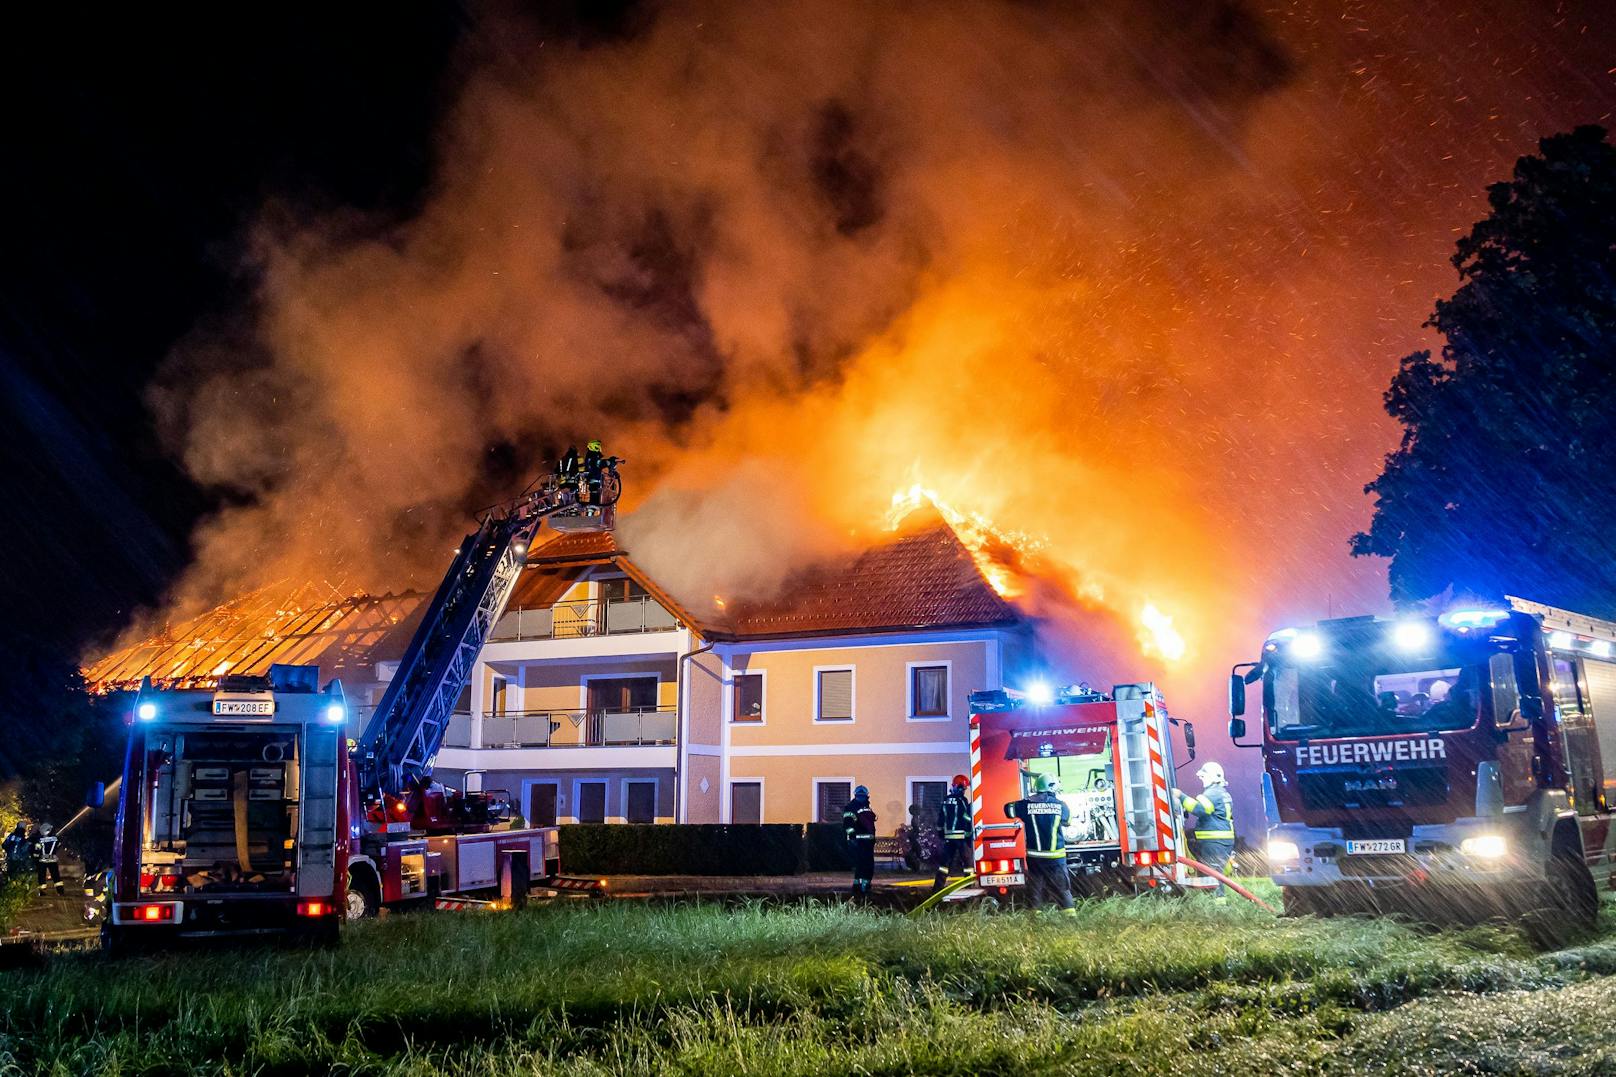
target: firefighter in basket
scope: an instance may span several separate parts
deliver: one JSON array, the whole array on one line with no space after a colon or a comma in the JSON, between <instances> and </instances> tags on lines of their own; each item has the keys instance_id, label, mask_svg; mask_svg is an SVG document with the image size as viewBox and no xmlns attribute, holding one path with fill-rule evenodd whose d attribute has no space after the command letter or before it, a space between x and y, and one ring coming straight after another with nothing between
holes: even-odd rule
<instances>
[{"instance_id":1,"label":"firefighter in basket","mask_svg":"<svg viewBox=\"0 0 1616 1077\"><path fill-rule=\"evenodd\" d=\"M1219 872L1226 871L1234 853L1236 836L1232 815L1232 798L1227 788L1224 770L1218 762L1208 761L1197 770L1196 775L1203 785L1202 794L1192 797L1174 788L1173 794L1180 807L1190 818L1188 829L1190 833L1189 844L1192 857L1201 863ZM1223 889L1221 882L1214 892L1221 896Z\"/></svg>"},{"instance_id":2,"label":"firefighter in basket","mask_svg":"<svg viewBox=\"0 0 1616 1077\"><path fill-rule=\"evenodd\" d=\"M967 794L968 780L964 774L956 774L953 779L949 793L945 796L939 808L938 831L942 840L934 881L933 893L943 888L951 871L967 874L971 871L971 804Z\"/></svg>"},{"instance_id":3,"label":"firefighter in basket","mask_svg":"<svg viewBox=\"0 0 1616 1077\"><path fill-rule=\"evenodd\" d=\"M1057 904L1066 915L1075 915L1066 855L1066 842L1064 831L1070 824L1070 809L1059 797L1051 779L1040 774L1032 777L1032 795L1005 805L1005 813L1008 818L1020 821L1025 833L1027 860L1027 887L1029 899L1034 908L1042 908Z\"/></svg>"}]
</instances>

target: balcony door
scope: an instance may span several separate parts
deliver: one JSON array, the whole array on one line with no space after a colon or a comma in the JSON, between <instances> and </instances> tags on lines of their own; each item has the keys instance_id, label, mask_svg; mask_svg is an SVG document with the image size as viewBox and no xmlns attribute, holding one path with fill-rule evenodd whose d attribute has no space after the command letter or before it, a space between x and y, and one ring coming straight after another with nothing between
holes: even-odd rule
<instances>
[{"instance_id":1,"label":"balcony door","mask_svg":"<svg viewBox=\"0 0 1616 1077\"><path fill-rule=\"evenodd\" d=\"M638 743L643 739L640 712L654 710L658 704L659 681L656 676L600 679L589 681L587 693L588 727L588 743L592 745Z\"/></svg>"}]
</instances>

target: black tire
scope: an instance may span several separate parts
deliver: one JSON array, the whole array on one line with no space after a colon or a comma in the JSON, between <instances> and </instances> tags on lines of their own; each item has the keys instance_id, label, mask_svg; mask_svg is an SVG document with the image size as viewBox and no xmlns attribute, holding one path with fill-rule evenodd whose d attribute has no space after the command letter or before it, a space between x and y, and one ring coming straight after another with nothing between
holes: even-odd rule
<instances>
[{"instance_id":1,"label":"black tire","mask_svg":"<svg viewBox=\"0 0 1616 1077\"><path fill-rule=\"evenodd\" d=\"M103 922L100 933L100 942L103 955L109 960L120 960L131 956L141 951L141 940L125 929Z\"/></svg>"},{"instance_id":2,"label":"black tire","mask_svg":"<svg viewBox=\"0 0 1616 1077\"><path fill-rule=\"evenodd\" d=\"M350 872L343 918L349 922L376 917L380 909L381 901L374 881L368 872Z\"/></svg>"},{"instance_id":3,"label":"black tire","mask_svg":"<svg viewBox=\"0 0 1616 1077\"><path fill-rule=\"evenodd\" d=\"M1324 905L1310 888L1290 886L1281 888L1283 917L1294 918L1305 916L1324 916Z\"/></svg>"},{"instance_id":4,"label":"black tire","mask_svg":"<svg viewBox=\"0 0 1616 1077\"><path fill-rule=\"evenodd\" d=\"M1582 858L1574 853L1559 853L1548 863L1546 883L1529 891L1521 919L1522 929L1534 946L1546 950L1559 948L1595 929L1599 903L1597 885Z\"/></svg>"}]
</instances>

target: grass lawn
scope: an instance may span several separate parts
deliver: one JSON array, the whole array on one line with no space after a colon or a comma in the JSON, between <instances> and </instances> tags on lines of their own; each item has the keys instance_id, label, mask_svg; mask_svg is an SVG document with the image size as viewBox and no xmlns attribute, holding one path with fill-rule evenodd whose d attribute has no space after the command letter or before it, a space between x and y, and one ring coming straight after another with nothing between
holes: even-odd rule
<instances>
[{"instance_id":1,"label":"grass lawn","mask_svg":"<svg viewBox=\"0 0 1616 1077\"><path fill-rule=\"evenodd\" d=\"M518 913L398 916L361 925L335 950L215 949L107 962L92 954L55 958L45 970L0 972L0 1072L440 1073L1072 1073L1273 1074L1316 1072L1613 1072L1616 1062L1616 920L1577 949L1538 956L1514 932L1492 929L1424 933L1389 921L1279 921L1252 907L1199 900L1093 903L1072 920L1029 914L944 913L919 920L823 905L731 908L576 902Z\"/></svg>"}]
</instances>

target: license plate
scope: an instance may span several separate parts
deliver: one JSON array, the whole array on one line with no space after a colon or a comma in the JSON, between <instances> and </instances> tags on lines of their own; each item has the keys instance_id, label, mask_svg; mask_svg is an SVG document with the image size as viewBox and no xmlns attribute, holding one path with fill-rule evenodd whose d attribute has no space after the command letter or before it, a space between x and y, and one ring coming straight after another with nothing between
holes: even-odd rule
<instances>
[{"instance_id":1,"label":"license plate","mask_svg":"<svg viewBox=\"0 0 1616 1077\"><path fill-rule=\"evenodd\" d=\"M999 886L1024 885L1026 877L1022 874L993 874L979 876L979 886Z\"/></svg>"},{"instance_id":2,"label":"license plate","mask_svg":"<svg viewBox=\"0 0 1616 1077\"><path fill-rule=\"evenodd\" d=\"M229 716L270 715L274 713L275 705L273 700L244 700L214 699L212 711L214 715Z\"/></svg>"},{"instance_id":3,"label":"license plate","mask_svg":"<svg viewBox=\"0 0 1616 1077\"><path fill-rule=\"evenodd\" d=\"M1406 843L1404 839L1368 839L1364 840L1350 840L1346 842L1348 854L1401 854L1406 852Z\"/></svg>"}]
</instances>

